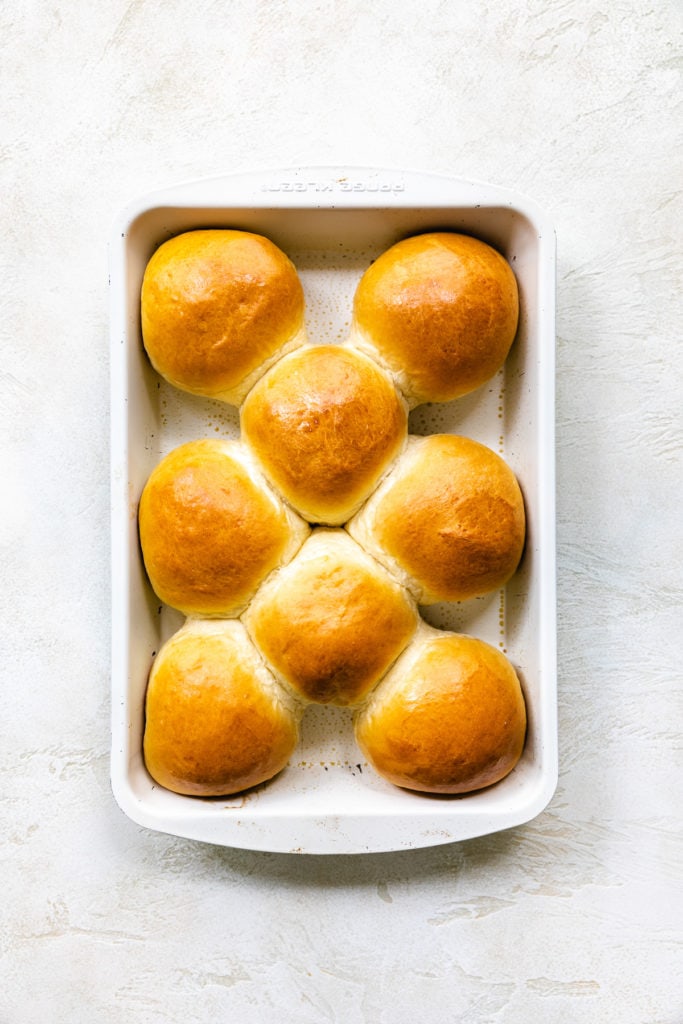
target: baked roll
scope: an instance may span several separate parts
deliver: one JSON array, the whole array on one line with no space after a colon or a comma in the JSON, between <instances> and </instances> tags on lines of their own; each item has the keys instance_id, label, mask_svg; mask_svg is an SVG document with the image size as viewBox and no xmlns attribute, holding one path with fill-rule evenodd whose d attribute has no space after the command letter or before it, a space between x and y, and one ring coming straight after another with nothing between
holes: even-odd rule
<instances>
[{"instance_id":1,"label":"baked roll","mask_svg":"<svg viewBox=\"0 0 683 1024\"><path fill-rule=\"evenodd\" d=\"M407 437L407 409L389 377L368 357L342 345L308 346L281 359L254 386L241 408L241 436L255 454L267 478L308 522L329 525L343 524L376 487L378 481L401 450Z\"/></svg>"},{"instance_id":2,"label":"baked roll","mask_svg":"<svg viewBox=\"0 0 683 1024\"><path fill-rule=\"evenodd\" d=\"M435 232L410 237L396 243L377 258L362 276L355 294L353 312L353 341L387 366L412 407L424 402L445 402L471 392L490 379L503 364L516 334L519 310L518 288L512 269L503 256L485 242L459 233Z\"/></svg>"},{"instance_id":3,"label":"baked roll","mask_svg":"<svg viewBox=\"0 0 683 1024\"><path fill-rule=\"evenodd\" d=\"M416 637L355 714L354 725L358 745L378 773L393 784L407 789L440 794L464 794L487 787L501 780L515 767L523 751L526 731L526 710L521 685L514 669L504 654L485 642L469 636L435 630L423 623Z\"/></svg>"},{"instance_id":4,"label":"baked roll","mask_svg":"<svg viewBox=\"0 0 683 1024\"><path fill-rule=\"evenodd\" d=\"M294 556L310 529L266 484L247 449L238 441L210 439L185 443L172 451L155 467L143 490L139 505L139 534L144 563L152 588L162 601L188 615L227 617L239 614L268 574Z\"/></svg>"},{"instance_id":5,"label":"baked roll","mask_svg":"<svg viewBox=\"0 0 683 1024\"><path fill-rule=\"evenodd\" d=\"M238 405L256 379L280 356L305 342L304 293L296 269L286 255L268 238L245 231L217 229L190 231L169 239L156 250L145 269L141 294L141 319L143 343L154 369L171 384L185 391Z\"/></svg>"},{"instance_id":6,"label":"baked roll","mask_svg":"<svg viewBox=\"0 0 683 1024\"><path fill-rule=\"evenodd\" d=\"M347 706L362 700L410 640L418 624L417 609L405 590L342 530L319 529L314 531L291 562L268 579L255 596L243 617L249 633L274 673L306 701Z\"/></svg>"},{"instance_id":7,"label":"baked roll","mask_svg":"<svg viewBox=\"0 0 683 1024\"><path fill-rule=\"evenodd\" d=\"M434 434L423 437L411 436L405 451L375 493L347 525L350 535L396 575L412 592L419 604L464 600L485 594L504 585L518 568L525 541L525 513L522 493L515 475L502 458L486 446L471 439L451 434Z\"/></svg>"},{"instance_id":8,"label":"baked roll","mask_svg":"<svg viewBox=\"0 0 683 1024\"><path fill-rule=\"evenodd\" d=\"M146 714L143 746L146 768L154 780L164 788L183 795L211 797L237 793L267 781L283 769L296 746L301 708L278 686L251 643L240 621L189 620L161 649L152 666L146 694Z\"/></svg>"}]
</instances>

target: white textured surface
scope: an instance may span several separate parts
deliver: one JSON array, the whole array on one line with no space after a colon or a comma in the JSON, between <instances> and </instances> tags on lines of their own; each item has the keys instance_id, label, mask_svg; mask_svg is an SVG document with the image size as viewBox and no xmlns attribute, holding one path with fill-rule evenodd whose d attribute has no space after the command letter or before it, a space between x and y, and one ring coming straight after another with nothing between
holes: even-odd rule
<instances>
[{"instance_id":1,"label":"white textured surface","mask_svg":"<svg viewBox=\"0 0 683 1024\"><path fill-rule=\"evenodd\" d=\"M0 409L2 413L2 722L0 1023L207 1022L405 1024L417 1022L679 1024L683 1020L681 842L681 527L683 351L681 347L681 15L675 3L596 2L465 3L417 2L151 2L55 5L37 2L3 7L0 17L3 53ZM106 242L113 215L131 196L187 177L264 167L323 164L408 166L494 182L529 194L550 213L558 232L558 525L559 531L560 785L548 809L530 825L465 844L392 855L316 858L229 851L148 832L132 824L115 806L109 788L108 406Z\"/></svg>"}]
</instances>

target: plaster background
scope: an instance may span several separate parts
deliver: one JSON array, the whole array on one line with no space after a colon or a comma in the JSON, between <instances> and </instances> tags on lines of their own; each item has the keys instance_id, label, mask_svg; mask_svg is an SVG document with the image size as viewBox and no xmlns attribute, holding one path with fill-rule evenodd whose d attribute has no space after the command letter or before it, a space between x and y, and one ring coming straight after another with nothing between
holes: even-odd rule
<instances>
[{"instance_id":1,"label":"plaster background","mask_svg":"<svg viewBox=\"0 0 683 1024\"><path fill-rule=\"evenodd\" d=\"M0 447L3 483L1 508L0 817L0 1024L207 1021L397 1024L428 1022L680 1024L683 1019L681 840L681 527L683 350L681 346L681 7L673 2L562 0L487 3L246 0L136 0L103 4L0 3L3 86L0 102ZM396 166L488 181L529 194L550 214L558 235L557 400L560 782L549 808L527 826L462 844L399 854L311 858L220 849L149 832L131 823L114 804L109 785L109 542L107 237L114 215L133 196L180 180L231 171L318 164Z\"/></svg>"}]
</instances>

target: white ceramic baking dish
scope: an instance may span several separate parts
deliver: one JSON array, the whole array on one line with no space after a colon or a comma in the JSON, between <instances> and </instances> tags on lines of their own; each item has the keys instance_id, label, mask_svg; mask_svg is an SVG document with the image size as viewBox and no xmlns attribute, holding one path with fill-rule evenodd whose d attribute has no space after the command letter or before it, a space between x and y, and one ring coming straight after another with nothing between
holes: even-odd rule
<instances>
[{"instance_id":1,"label":"white ceramic baking dish","mask_svg":"<svg viewBox=\"0 0 683 1024\"><path fill-rule=\"evenodd\" d=\"M323 854L392 851L460 841L519 825L535 817L548 803L557 781L554 458L554 353L555 237L545 215L524 197L491 186L439 176L391 170L325 167L229 176L187 183L138 198L119 215L110 243L112 431L112 786L119 807L135 822L151 829L220 845L269 851ZM238 415L232 407L182 394L161 381L148 364L140 337L139 294L144 265L160 242L182 231L206 226L248 229L267 235L294 260L304 284L310 341L343 341L349 328L353 293L360 275L376 255L406 234L446 228L473 234L497 247L511 263L520 285L521 325L506 366L491 383L457 402L420 407L411 413L410 432L451 431L475 437L503 455L521 480L528 516L528 541L520 570L504 591L464 604L423 609L424 616L431 624L473 633L504 650L520 674L528 706L529 728L524 756L507 779L485 791L459 798L430 797L397 789L377 777L355 748L349 711L320 706L305 712L300 745L287 768L267 785L235 798L205 800L175 795L152 783L141 756L146 680L155 651L182 622L180 615L160 605L146 582L138 545L137 502L146 478L162 455L183 441L204 436L239 436Z\"/></svg>"}]
</instances>

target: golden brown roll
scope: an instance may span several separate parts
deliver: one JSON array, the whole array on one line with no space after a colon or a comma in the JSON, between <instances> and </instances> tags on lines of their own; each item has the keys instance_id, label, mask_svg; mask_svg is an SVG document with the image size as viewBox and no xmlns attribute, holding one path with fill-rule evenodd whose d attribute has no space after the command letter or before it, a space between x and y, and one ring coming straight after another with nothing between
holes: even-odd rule
<instances>
[{"instance_id":1,"label":"golden brown roll","mask_svg":"<svg viewBox=\"0 0 683 1024\"><path fill-rule=\"evenodd\" d=\"M373 262L361 279L354 298L353 341L371 353L395 375L396 381L412 406L425 402L442 402L457 398L483 385L503 364L516 334L518 319L518 291L515 277L507 261L488 244L469 236L445 231L414 236L396 243Z\"/></svg>"},{"instance_id":2,"label":"golden brown roll","mask_svg":"<svg viewBox=\"0 0 683 1024\"><path fill-rule=\"evenodd\" d=\"M309 533L309 527L267 486L249 453L240 442L214 439L189 442L173 450L156 466L144 488L139 505L139 533L145 568L155 593L164 602L188 615L231 616L239 614L267 574L291 558Z\"/></svg>"},{"instance_id":3,"label":"golden brown roll","mask_svg":"<svg viewBox=\"0 0 683 1024\"><path fill-rule=\"evenodd\" d=\"M153 664L147 688L144 757L147 770L158 784L176 793L195 796L221 796L239 792L270 779L284 768L298 741L299 708L276 683L258 655L239 621L190 620L163 646Z\"/></svg>"},{"instance_id":4,"label":"golden brown roll","mask_svg":"<svg viewBox=\"0 0 683 1024\"><path fill-rule=\"evenodd\" d=\"M271 482L308 522L335 525L345 522L371 492L407 438L407 409L388 376L369 358L342 345L308 346L281 359L252 389L241 409L242 438L249 444Z\"/></svg>"},{"instance_id":5,"label":"golden brown roll","mask_svg":"<svg viewBox=\"0 0 683 1024\"><path fill-rule=\"evenodd\" d=\"M355 715L355 735L360 748L379 774L397 786L430 793L451 794L467 793L495 784L513 769L522 754L526 729L526 710L520 683L510 662L500 651L474 637L437 631L424 624L413 641Z\"/></svg>"},{"instance_id":6,"label":"golden brown roll","mask_svg":"<svg viewBox=\"0 0 683 1024\"><path fill-rule=\"evenodd\" d=\"M150 259L144 274L141 296L142 339L151 362L157 372L177 388L238 405L255 379L278 357L304 342L304 298L301 283L292 262L273 242L262 236L242 230L193 230L165 241Z\"/></svg>"},{"instance_id":7,"label":"golden brown roll","mask_svg":"<svg viewBox=\"0 0 683 1024\"><path fill-rule=\"evenodd\" d=\"M455 435L436 434L423 437L411 436L405 451L376 492L346 527L353 538L393 572L410 589L420 604L463 600L484 594L504 585L515 572L522 554L525 536L524 500L515 475L500 456L479 442Z\"/></svg>"},{"instance_id":8,"label":"golden brown roll","mask_svg":"<svg viewBox=\"0 0 683 1024\"><path fill-rule=\"evenodd\" d=\"M417 610L407 593L375 560L371 558L342 530L322 529L313 532L292 562L270 578L261 588L242 617L252 638L275 673L307 701L350 706L363 698L409 641L417 626Z\"/></svg>"}]
</instances>

